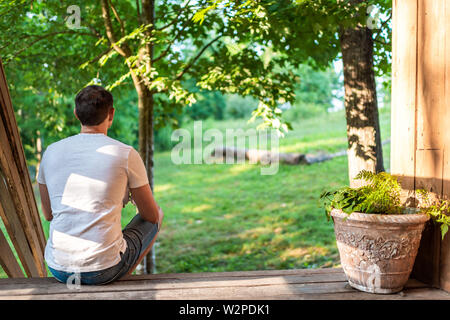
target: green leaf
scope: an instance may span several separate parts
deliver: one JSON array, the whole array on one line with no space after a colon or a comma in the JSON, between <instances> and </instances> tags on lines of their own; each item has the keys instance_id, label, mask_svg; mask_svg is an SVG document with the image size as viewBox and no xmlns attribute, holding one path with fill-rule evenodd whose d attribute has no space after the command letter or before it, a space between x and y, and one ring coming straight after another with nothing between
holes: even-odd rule
<instances>
[{"instance_id":1,"label":"green leaf","mask_svg":"<svg viewBox=\"0 0 450 320\"><path fill-rule=\"evenodd\" d=\"M447 224L442 224L440 228L441 229L441 233L442 239L443 240L445 235L448 231L449 227Z\"/></svg>"}]
</instances>

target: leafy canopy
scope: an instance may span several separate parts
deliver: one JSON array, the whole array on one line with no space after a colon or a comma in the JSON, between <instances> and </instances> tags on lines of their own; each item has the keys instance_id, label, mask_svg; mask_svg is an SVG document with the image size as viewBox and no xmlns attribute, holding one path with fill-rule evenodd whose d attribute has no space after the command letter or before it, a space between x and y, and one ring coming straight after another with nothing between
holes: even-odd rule
<instances>
[{"instance_id":1,"label":"leafy canopy","mask_svg":"<svg viewBox=\"0 0 450 320\"><path fill-rule=\"evenodd\" d=\"M35 76L23 82L24 87L31 84L41 92L52 90L61 94L71 96L88 83L97 82L111 88L132 88L131 73L135 73L155 96L155 128L170 124L177 125L176 116L184 106L193 104L196 100L198 90L186 84L186 79L193 79L197 88L255 97L260 103L253 116L262 118L265 124L285 133L291 124L281 120L278 105L287 102L293 103L295 98L294 87L298 79L290 70L302 63L308 63L319 68L325 68L339 56L340 48L338 34L341 28L368 22L368 9L372 4L388 18L391 1L365 1L357 5L348 5L347 1L331 0L254 0L250 1L216 0L181 1L155 0L155 24L145 24L142 20L142 4L138 1L107 1L110 5L111 25L116 37L115 45L129 48L130 54L124 59L114 48L108 39L102 15L101 5L97 2L84 2L79 4L81 17L80 29L69 29L66 24L69 15L66 9L74 4L70 1L50 1L0 0L1 28L5 31L0 34L0 53L9 73L32 70ZM390 25L383 22L373 27L376 40L376 68L388 73L390 49ZM153 48L154 58L142 54L142 49L148 46ZM39 84L41 76L50 81Z\"/></svg>"}]
</instances>

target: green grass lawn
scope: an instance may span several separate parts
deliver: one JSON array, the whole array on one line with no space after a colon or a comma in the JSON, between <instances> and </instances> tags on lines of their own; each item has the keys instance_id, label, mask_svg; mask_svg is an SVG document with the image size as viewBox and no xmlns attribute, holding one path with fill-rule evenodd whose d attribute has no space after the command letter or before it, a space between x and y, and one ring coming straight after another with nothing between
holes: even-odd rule
<instances>
[{"instance_id":1,"label":"green grass lawn","mask_svg":"<svg viewBox=\"0 0 450 320\"><path fill-rule=\"evenodd\" d=\"M248 164L222 165L173 165L170 160L170 152L158 153L155 158L155 197L165 212L165 221L157 249L157 272L190 272L330 267L339 264L332 223L327 221L323 209L318 207L318 197L324 189L337 187L348 183L347 158L341 157L325 162L307 166L303 165L294 166L280 165L278 173L274 175L261 175L261 166ZM323 117L303 121L294 125L294 130L280 141L280 152L316 152L322 150L333 152L347 148L345 115L340 112ZM384 111L380 116L383 140L390 136L390 114ZM246 127L246 121L221 122L219 128ZM389 144L385 144L384 151L386 168L389 169Z\"/></svg>"},{"instance_id":2,"label":"green grass lawn","mask_svg":"<svg viewBox=\"0 0 450 320\"><path fill-rule=\"evenodd\" d=\"M158 273L278 269L295 268L315 268L339 266L339 260L332 223L327 221L323 209L318 207L318 197L323 190L348 184L347 157L341 157L328 161L311 165L280 165L277 173L273 175L261 175L261 165L247 164L222 164L174 165L171 160L171 151L155 153L155 198L165 212L165 218L156 249L156 267ZM321 151L334 152L347 147L345 118L343 111L293 124L294 128L280 142L280 151L312 153ZM227 128L251 128L245 120L235 121L205 121L202 129L217 128L223 131ZM383 141L390 137L390 110L380 110L380 119ZM125 226L135 212L134 206L128 205L123 211L122 225ZM385 167L389 169L390 143L383 146ZM48 222L44 221L44 230L48 234ZM0 277L5 276L0 269Z\"/></svg>"}]
</instances>

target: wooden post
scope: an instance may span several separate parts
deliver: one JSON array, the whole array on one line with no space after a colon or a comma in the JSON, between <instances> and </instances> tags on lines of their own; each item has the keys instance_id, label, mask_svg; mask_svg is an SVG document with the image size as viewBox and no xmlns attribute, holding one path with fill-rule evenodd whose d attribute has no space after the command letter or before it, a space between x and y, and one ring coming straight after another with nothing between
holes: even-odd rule
<instances>
[{"instance_id":1,"label":"wooden post","mask_svg":"<svg viewBox=\"0 0 450 320\"><path fill-rule=\"evenodd\" d=\"M44 260L45 238L31 183L23 149L3 69L0 59L0 186L0 215L16 251L21 261L26 274L31 277L46 277L46 270ZM16 265L11 262L11 251L7 242L3 241L0 250L0 260L8 269L8 275L13 277L21 275Z\"/></svg>"},{"instance_id":2,"label":"wooden post","mask_svg":"<svg viewBox=\"0 0 450 320\"><path fill-rule=\"evenodd\" d=\"M416 127L415 123L416 89L417 29L417 0L406 1L402 0L393 0L392 56L392 72L391 143L391 152L390 163L391 173L396 174L404 190L403 197L403 202L413 206L414 202L415 150Z\"/></svg>"},{"instance_id":3,"label":"wooden post","mask_svg":"<svg viewBox=\"0 0 450 320\"><path fill-rule=\"evenodd\" d=\"M393 45L392 80L391 173L397 175L404 189L403 196L404 203L410 206L415 205L414 190L423 188L431 192L434 197L450 198L450 131L448 127L450 116L448 109L450 102L450 22L450 3L446 0L393 0ZM412 277L450 292L450 235L441 241L439 226L430 221L424 230Z\"/></svg>"}]
</instances>

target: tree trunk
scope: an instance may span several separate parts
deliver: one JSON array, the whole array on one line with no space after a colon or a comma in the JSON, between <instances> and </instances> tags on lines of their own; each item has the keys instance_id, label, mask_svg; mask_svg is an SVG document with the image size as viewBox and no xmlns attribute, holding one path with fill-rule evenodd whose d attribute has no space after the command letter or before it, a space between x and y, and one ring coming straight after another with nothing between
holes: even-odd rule
<instances>
[{"instance_id":1,"label":"tree trunk","mask_svg":"<svg viewBox=\"0 0 450 320\"><path fill-rule=\"evenodd\" d=\"M154 104L154 94L149 90L147 86L142 85L138 91L139 125L139 147L140 153L146 167L150 186L153 193L153 170L154 164L153 160L154 154L154 139L153 126ZM151 24L153 30L155 19L155 0L142 0L142 19L145 24ZM153 247L141 263L142 268L145 274L156 273L155 254L155 248ZM154 54L154 47L152 42L148 42L142 49L139 54L148 56L146 68L149 73L151 69L151 64ZM151 31L148 31L148 36L151 37ZM140 60L143 61L142 57Z\"/></svg>"},{"instance_id":2,"label":"tree trunk","mask_svg":"<svg viewBox=\"0 0 450 320\"><path fill-rule=\"evenodd\" d=\"M364 169L369 171L376 172L384 171L381 139L376 91L376 86L373 65L373 42L371 30L366 27L359 26L353 29L344 29L340 34L340 40L343 59L344 80L345 92L345 105L347 125L348 147L348 162L350 186L355 187L361 186L361 181L354 179L358 172Z\"/></svg>"},{"instance_id":3,"label":"tree trunk","mask_svg":"<svg viewBox=\"0 0 450 320\"><path fill-rule=\"evenodd\" d=\"M150 186L153 192L153 170L154 164L153 160L154 152L153 116L154 104L153 94L145 86L138 90L139 129L139 151L145 165ZM152 248L141 264L140 269L146 274L155 273L155 261L154 248Z\"/></svg>"},{"instance_id":4,"label":"tree trunk","mask_svg":"<svg viewBox=\"0 0 450 320\"><path fill-rule=\"evenodd\" d=\"M153 110L154 104L153 95L145 86L141 86L138 91L138 99L139 121L139 151L144 163L147 170L148 180L153 191Z\"/></svg>"}]
</instances>

